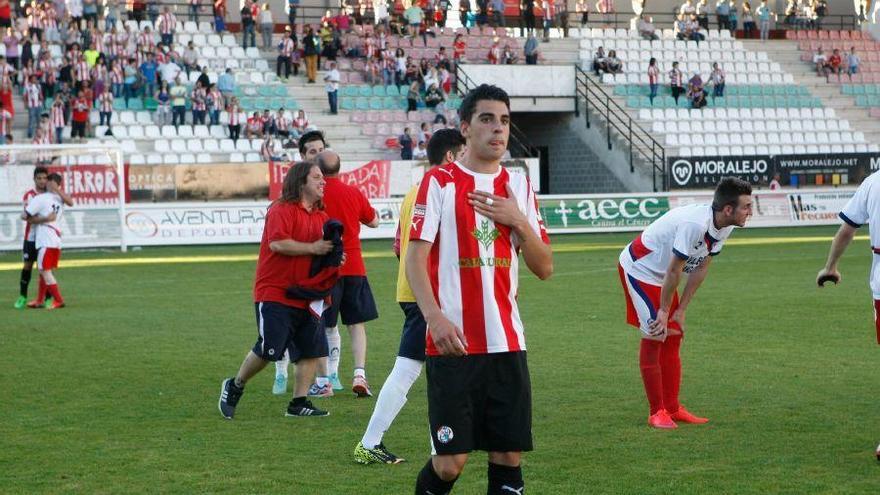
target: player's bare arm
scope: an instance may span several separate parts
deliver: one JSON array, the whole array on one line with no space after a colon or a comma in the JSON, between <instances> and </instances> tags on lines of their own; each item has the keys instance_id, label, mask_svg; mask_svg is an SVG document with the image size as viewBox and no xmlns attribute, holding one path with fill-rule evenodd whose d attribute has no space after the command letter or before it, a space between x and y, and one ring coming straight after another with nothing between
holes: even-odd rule
<instances>
[{"instance_id":1,"label":"player's bare arm","mask_svg":"<svg viewBox=\"0 0 880 495\"><path fill-rule=\"evenodd\" d=\"M552 249L541 240L531 227L524 213L519 209L517 200L508 184L506 184L508 195L507 199L484 191L476 191L469 193L470 203L477 213L497 223L511 227L521 241L520 247L527 266L540 280L547 280L553 273Z\"/></svg>"},{"instance_id":2,"label":"player's bare arm","mask_svg":"<svg viewBox=\"0 0 880 495\"><path fill-rule=\"evenodd\" d=\"M56 220L57 216L54 212L44 217L43 216L27 215L25 219L29 224L36 225L47 223L50 223Z\"/></svg>"},{"instance_id":3,"label":"player's bare arm","mask_svg":"<svg viewBox=\"0 0 880 495\"><path fill-rule=\"evenodd\" d=\"M837 268L839 260L853 239L857 230L856 228L844 222L840 227L833 240L825 266L818 272L816 280L817 284L822 287L826 281L831 281L836 284L841 281L841 275Z\"/></svg>"},{"instance_id":4,"label":"player's bare arm","mask_svg":"<svg viewBox=\"0 0 880 495\"><path fill-rule=\"evenodd\" d=\"M666 334L669 315L669 310L671 306L675 292L679 284L683 270L686 264L687 260L674 255L667 269L661 291L660 306L657 312L657 317L649 326L650 335L655 336L660 336Z\"/></svg>"},{"instance_id":5,"label":"player's bare arm","mask_svg":"<svg viewBox=\"0 0 880 495\"><path fill-rule=\"evenodd\" d=\"M671 315L670 319L679 323L682 329L685 330L685 316L687 308L695 293L707 276L709 266L713 258L710 255L703 260L700 266L688 275L687 282L679 300L679 304L675 312Z\"/></svg>"},{"instance_id":6,"label":"player's bare arm","mask_svg":"<svg viewBox=\"0 0 880 495\"><path fill-rule=\"evenodd\" d=\"M412 239L406 252L406 272L407 278L418 305L427 323L429 333L439 353L444 356L462 356L466 354L466 341L462 330L457 327L444 316L434 296L428 276L428 258L433 244L426 241Z\"/></svg>"},{"instance_id":7,"label":"player's bare arm","mask_svg":"<svg viewBox=\"0 0 880 495\"><path fill-rule=\"evenodd\" d=\"M322 239L311 243L305 243L296 241L289 239L270 241L269 247L271 251L288 256L302 256L307 255L320 256L326 254L332 250L333 246L332 241Z\"/></svg>"}]
</instances>

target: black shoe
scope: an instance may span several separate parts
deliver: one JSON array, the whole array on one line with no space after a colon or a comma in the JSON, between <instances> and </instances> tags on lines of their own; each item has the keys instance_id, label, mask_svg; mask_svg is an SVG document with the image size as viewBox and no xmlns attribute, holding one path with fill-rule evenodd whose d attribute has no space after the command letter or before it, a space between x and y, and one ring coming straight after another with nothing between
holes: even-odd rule
<instances>
[{"instance_id":1,"label":"black shoe","mask_svg":"<svg viewBox=\"0 0 880 495\"><path fill-rule=\"evenodd\" d=\"M286 411L286 416L291 417L299 417L312 416L321 417L328 416L330 412L316 408L310 401L306 400L300 405L295 405L291 402Z\"/></svg>"},{"instance_id":2,"label":"black shoe","mask_svg":"<svg viewBox=\"0 0 880 495\"><path fill-rule=\"evenodd\" d=\"M228 378L221 383L221 392L218 404L218 407L221 414L225 419L233 419L236 407L244 391L243 387L239 387L235 385L234 378Z\"/></svg>"}]
</instances>

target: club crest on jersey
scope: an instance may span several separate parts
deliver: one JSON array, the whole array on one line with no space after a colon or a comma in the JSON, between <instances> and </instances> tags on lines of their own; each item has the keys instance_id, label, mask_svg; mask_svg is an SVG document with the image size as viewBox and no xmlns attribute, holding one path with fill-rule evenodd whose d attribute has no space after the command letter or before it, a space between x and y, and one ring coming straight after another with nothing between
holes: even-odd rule
<instances>
[{"instance_id":1,"label":"club crest on jersey","mask_svg":"<svg viewBox=\"0 0 880 495\"><path fill-rule=\"evenodd\" d=\"M489 249L490 245L501 235L497 228L490 229L488 220L483 220L479 229L475 228L471 234L483 245L485 249Z\"/></svg>"},{"instance_id":2,"label":"club crest on jersey","mask_svg":"<svg viewBox=\"0 0 880 495\"><path fill-rule=\"evenodd\" d=\"M453 440L454 436L454 432L450 427L446 426L442 426L437 429L436 435L439 442L443 444L447 444Z\"/></svg>"}]
</instances>

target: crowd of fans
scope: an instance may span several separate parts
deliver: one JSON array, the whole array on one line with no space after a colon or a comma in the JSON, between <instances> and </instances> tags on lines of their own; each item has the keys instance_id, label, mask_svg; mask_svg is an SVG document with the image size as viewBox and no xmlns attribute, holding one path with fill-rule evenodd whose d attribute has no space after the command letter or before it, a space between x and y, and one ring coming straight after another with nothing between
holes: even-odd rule
<instances>
[{"instance_id":1,"label":"crowd of fans","mask_svg":"<svg viewBox=\"0 0 880 495\"><path fill-rule=\"evenodd\" d=\"M841 54L840 50L835 48L828 57L821 44L814 55L812 60L816 70L817 75L825 77L831 74L847 74L852 75L858 73L861 62L860 58L856 51L855 47L851 47L849 52L845 54Z\"/></svg>"}]
</instances>

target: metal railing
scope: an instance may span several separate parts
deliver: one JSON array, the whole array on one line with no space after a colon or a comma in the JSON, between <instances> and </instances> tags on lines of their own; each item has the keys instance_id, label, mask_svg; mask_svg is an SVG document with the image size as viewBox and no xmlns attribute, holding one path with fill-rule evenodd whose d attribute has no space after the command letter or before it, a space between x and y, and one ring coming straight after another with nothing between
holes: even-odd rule
<instances>
[{"instance_id":1,"label":"metal railing","mask_svg":"<svg viewBox=\"0 0 880 495\"><path fill-rule=\"evenodd\" d=\"M629 158L630 172L634 172L636 159L642 159L652 167L652 179L654 191L666 190L668 186L666 167L666 153L664 147L647 131L643 128L619 105L612 98L592 76L575 64L576 85L575 104L576 115L580 115L580 101L583 99L586 125L589 129L592 125L590 119L592 115L599 115L605 122L605 131L608 150L613 149L612 132L616 132L629 148Z\"/></svg>"},{"instance_id":2,"label":"metal railing","mask_svg":"<svg viewBox=\"0 0 880 495\"><path fill-rule=\"evenodd\" d=\"M509 149L512 157L540 158L540 152L538 148L531 143L525 133L520 129L511 121L510 124ZM476 87L476 83L467 75L460 64L455 64L455 84L454 89L459 95L463 97L472 89Z\"/></svg>"}]
</instances>

